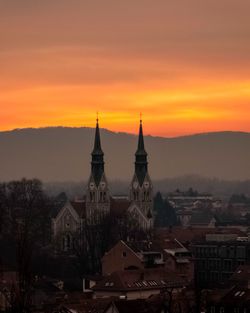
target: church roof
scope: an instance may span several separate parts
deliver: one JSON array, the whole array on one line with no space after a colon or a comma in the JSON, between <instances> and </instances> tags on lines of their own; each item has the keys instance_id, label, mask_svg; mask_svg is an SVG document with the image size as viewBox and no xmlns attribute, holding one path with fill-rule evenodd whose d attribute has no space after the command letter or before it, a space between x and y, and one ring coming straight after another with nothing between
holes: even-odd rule
<instances>
[{"instance_id":1,"label":"church roof","mask_svg":"<svg viewBox=\"0 0 250 313\"><path fill-rule=\"evenodd\" d=\"M121 198L117 199L111 198L110 212L111 214L112 215L116 217L121 217L126 214L127 211L129 207L131 202L127 199L123 199Z\"/></svg>"},{"instance_id":2,"label":"church roof","mask_svg":"<svg viewBox=\"0 0 250 313\"><path fill-rule=\"evenodd\" d=\"M84 219L86 216L86 202L84 201L71 201L70 203L79 216L79 217Z\"/></svg>"}]
</instances>

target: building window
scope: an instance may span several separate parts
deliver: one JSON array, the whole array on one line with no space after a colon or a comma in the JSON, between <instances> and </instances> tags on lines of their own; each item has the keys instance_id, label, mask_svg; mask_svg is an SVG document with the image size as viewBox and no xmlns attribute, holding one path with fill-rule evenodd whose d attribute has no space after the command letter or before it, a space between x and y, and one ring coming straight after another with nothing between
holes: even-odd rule
<instances>
[{"instance_id":1,"label":"building window","mask_svg":"<svg viewBox=\"0 0 250 313\"><path fill-rule=\"evenodd\" d=\"M90 289L90 280L89 279L85 279L85 289Z\"/></svg>"},{"instance_id":2,"label":"building window","mask_svg":"<svg viewBox=\"0 0 250 313\"><path fill-rule=\"evenodd\" d=\"M138 202L139 198L139 192L137 190L136 195L136 199Z\"/></svg>"},{"instance_id":3,"label":"building window","mask_svg":"<svg viewBox=\"0 0 250 313\"><path fill-rule=\"evenodd\" d=\"M135 201L136 199L136 192L134 190L133 195Z\"/></svg>"},{"instance_id":4,"label":"building window","mask_svg":"<svg viewBox=\"0 0 250 313\"><path fill-rule=\"evenodd\" d=\"M224 307L220 307L220 313L224 313L225 312Z\"/></svg>"},{"instance_id":5,"label":"building window","mask_svg":"<svg viewBox=\"0 0 250 313\"><path fill-rule=\"evenodd\" d=\"M237 257L238 258L245 258L246 256L245 250L244 246L238 246L236 251Z\"/></svg>"},{"instance_id":6,"label":"building window","mask_svg":"<svg viewBox=\"0 0 250 313\"><path fill-rule=\"evenodd\" d=\"M122 256L124 257L128 256L127 255L125 251L123 251Z\"/></svg>"},{"instance_id":7,"label":"building window","mask_svg":"<svg viewBox=\"0 0 250 313\"><path fill-rule=\"evenodd\" d=\"M65 251L69 251L71 248L71 236L68 234L64 236L63 239L63 250Z\"/></svg>"},{"instance_id":8,"label":"building window","mask_svg":"<svg viewBox=\"0 0 250 313\"><path fill-rule=\"evenodd\" d=\"M90 192L90 201L93 202L95 201L95 192Z\"/></svg>"}]
</instances>

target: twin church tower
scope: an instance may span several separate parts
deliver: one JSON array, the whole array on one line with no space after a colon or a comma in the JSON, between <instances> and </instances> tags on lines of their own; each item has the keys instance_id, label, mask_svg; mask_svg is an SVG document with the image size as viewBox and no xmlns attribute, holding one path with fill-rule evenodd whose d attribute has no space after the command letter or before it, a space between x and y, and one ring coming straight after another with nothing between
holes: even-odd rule
<instances>
[{"instance_id":1,"label":"twin church tower","mask_svg":"<svg viewBox=\"0 0 250 313\"><path fill-rule=\"evenodd\" d=\"M68 201L53 215L52 222L52 232L54 239L58 246L63 251L71 251L74 241L74 234L80 230L86 225L98 225L104 217L109 215L114 217L117 221L126 219L136 221L136 226L145 231L150 230L153 226L153 192L152 183L148 173L147 151L145 151L142 125L142 121L140 121L138 145L135 155L135 168L133 177L129 187L129 194L128 198L111 196L108 182L105 175L104 158L104 154L101 146L101 142L99 124L97 119L95 134L94 148L92 152L91 169L91 173L88 182L86 193L82 200Z\"/></svg>"},{"instance_id":2,"label":"twin church tower","mask_svg":"<svg viewBox=\"0 0 250 313\"><path fill-rule=\"evenodd\" d=\"M144 139L143 134L142 121L140 120L138 143L137 149L135 155L135 168L134 173L129 190L129 197L127 204L126 214L131 216L136 219L140 227L145 230L152 228L153 224L153 217L152 213L153 209L153 192L152 183L148 171L147 153L144 146ZM101 146L99 123L97 118L95 133L94 147L92 153L91 172L87 187L86 196L86 217L89 221L96 222L103 216L108 214L112 214L112 210L119 209L120 204L124 206L118 199L111 197L108 182L105 174L104 159L104 153Z\"/></svg>"}]
</instances>

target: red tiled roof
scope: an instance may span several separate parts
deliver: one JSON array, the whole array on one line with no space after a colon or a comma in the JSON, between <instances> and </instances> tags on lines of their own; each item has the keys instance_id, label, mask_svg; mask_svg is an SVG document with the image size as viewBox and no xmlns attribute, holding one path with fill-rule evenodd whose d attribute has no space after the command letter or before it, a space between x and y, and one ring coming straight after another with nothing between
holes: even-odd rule
<instances>
[{"instance_id":1,"label":"red tiled roof","mask_svg":"<svg viewBox=\"0 0 250 313\"><path fill-rule=\"evenodd\" d=\"M155 289L163 289L167 287L180 287L185 286L186 282L182 279L174 272L168 272L163 269L153 268L155 269L133 270L118 271L104 277L102 281L98 282L93 288L93 290L118 291L142 290Z\"/></svg>"},{"instance_id":2,"label":"red tiled roof","mask_svg":"<svg viewBox=\"0 0 250 313\"><path fill-rule=\"evenodd\" d=\"M121 217L125 215L129 207L131 202L127 199L117 199L111 198L111 203L110 210L112 215L116 217Z\"/></svg>"},{"instance_id":3,"label":"red tiled roof","mask_svg":"<svg viewBox=\"0 0 250 313\"><path fill-rule=\"evenodd\" d=\"M147 241L126 241L125 244L131 248L135 253L142 252L164 252L165 249L178 249L183 248L183 245L175 239L171 238L166 238L166 239Z\"/></svg>"},{"instance_id":4,"label":"red tiled roof","mask_svg":"<svg viewBox=\"0 0 250 313\"><path fill-rule=\"evenodd\" d=\"M241 267L240 265L232 276L231 275L230 281L235 283L238 284L242 285L244 284L248 285L248 281L250 281L250 265L241 265Z\"/></svg>"},{"instance_id":5,"label":"red tiled roof","mask_svg":"<svg viewBox=\"0 0 250 313\"><path fill-rule=\"evenodd\" d=\"M86 216L86 202L84 201L73 201L71 202L70 202L72 206L79 216L81 218L85 218Z\"/></svg>"},{"instance_id":6,"label":"red tiled roof","mask_svg":"<svg viewBox=\"0 0 250 313\"><path fill-rule=\"evenodd\" d=\"M243 232L236 228L235 229L229 228L213 228L199 227L191 228L193 227L186 228L180 227L176 226L178 227L173 227L170 229L164 228L156 229L155 232L155 236L156 240L164 241L166 239L176 239L182 243L183 244L192 242L195 239L202 239L204 238L206 234L221 233L227 234L232 233L234 233L240 236L244 236L245 235Z\"/></svg>"},{"instance_id":7,"label":"red tiled roof","mask_svg":"<svg viewBox=\"0 0 250 313\"><path fill-rule=\"evenodd\" d=\"M160 251L159 246L155 245L154 242L153 242L146 240L142 240L140 241L126 241L125 244L131 248L135 253L142 252L151 252Z\"/></svg>"},{"instance_id":8,"label":"red tiled roof","mask_svg":"<svg viewBox=\"0 0 250 313\"><path fill-rule=\"evenodd\" d=\"M211 302L219 304L224 306L231 307L231 306L236 307L236 306L244 308L249 308L250 306L250 289L246 288L237 287L224 291L224 293L219 297L215 298L215 296L213 297L209 297L211 298Z\"/></svg>"}]
</instances>

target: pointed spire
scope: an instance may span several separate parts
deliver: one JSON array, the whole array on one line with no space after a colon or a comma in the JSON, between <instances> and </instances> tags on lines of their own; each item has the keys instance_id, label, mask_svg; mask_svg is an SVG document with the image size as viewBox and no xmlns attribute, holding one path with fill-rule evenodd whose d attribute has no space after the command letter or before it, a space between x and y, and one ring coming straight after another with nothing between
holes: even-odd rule
<instances>
[{"instance_id":1,"label":"pointed spire","mask_svg":"<svg viewBox=\"0 0 250 313\"><path fill-rule=\"evenodd\" d=\"M96 184L96 186L98 186L100 182L102 176L104 172L104 162L103 158L104 154L101 147L101 143L99 126L99 122L98 115L97 116L96 123L95 138L94 143L94 147L92 152L91 171Z\"/></svg>"},{"instance_id":2,"label":"pointed spire","mask_svg":"<svg viewBox=\"0 0 250 313\"><path fill-rule=\"evenodd\" d=\"M96 125L95 136L94 147L92 152L92 156L94 154L102 154L103 156L103 152L101 146L100 134L99 125L98 113L97 111Z\"/></svg>"},{"instance_id":3,"label":"pointed spire","mask_svg":"<svg viewBox=\"0 0 250 313\"><path fill-rule=\"evenodd\" d=\"M147 152L145 151L144 142L143 132L142 125L142 120L140 116L139 136L138 141L138 145L137 150L135 154L135 159L136 157L135 164L135 173L138 179L140 185L142 185L144 180L147 173Z\"/></svg>"},{"instance_id":4,"label":"pointed spire","mask_svg":"<svg viewBox=\"0 0 250 313\"><path fill-rule=\"evenodd\" d=\"M143 154L147 155L147 154L144 147L144 139L143 134L142 123L142 119L140 118L139 134L138 142L138 146L137 149L136 154Z\"/></svg>"}]
</instances>

